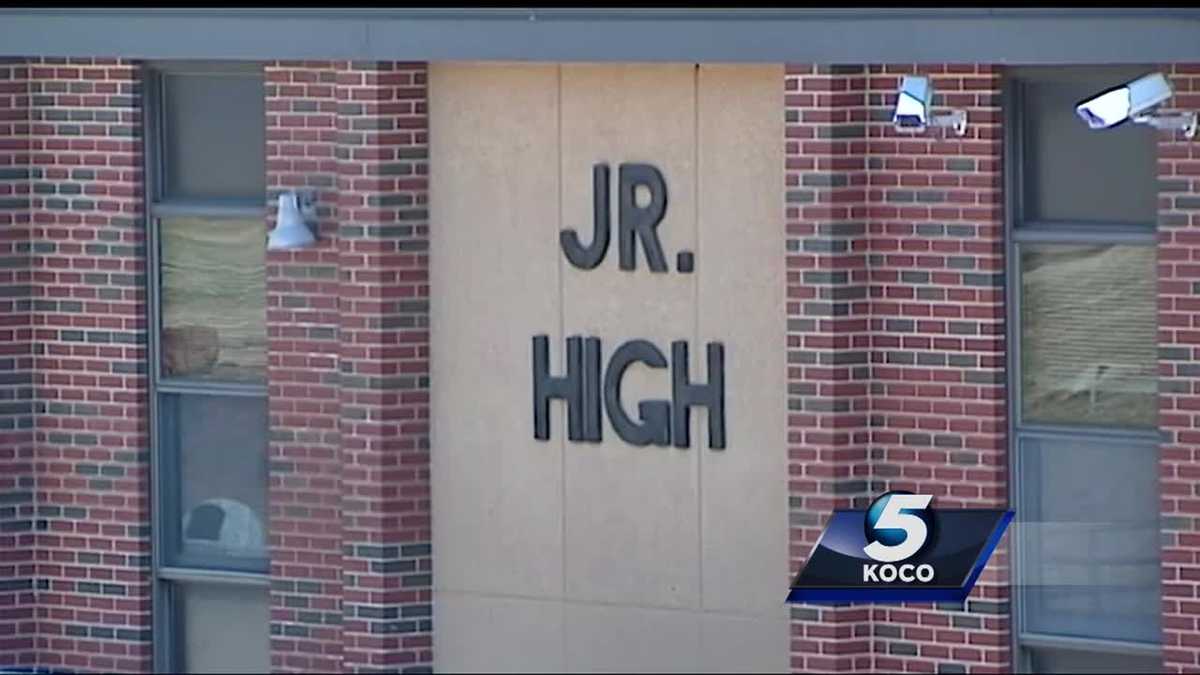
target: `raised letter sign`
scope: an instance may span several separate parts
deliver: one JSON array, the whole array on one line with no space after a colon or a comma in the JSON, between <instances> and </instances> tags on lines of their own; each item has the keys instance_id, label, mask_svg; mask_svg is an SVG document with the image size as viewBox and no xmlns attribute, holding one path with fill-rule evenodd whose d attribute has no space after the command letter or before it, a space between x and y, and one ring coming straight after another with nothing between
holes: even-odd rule
<instances>
[{"instance_id":1,"label":"raised letter sign","mask_svg":"<svg viewBox=\"0 0 1200 675\"><path fill-rule=\"evenodd\" d=\"M560 232L560 245L569 262L576 267L582 269L593 269L601 263L605 256L609 245L611 221L609 202L610 198L609 185L609 169L606 164L601 163L593 165L593 233L591 245L583 247L575 230L565 229Z\"/></svg>"},{"instance_id":2,"label":"raised letter sign","mask_svg":"<svg viewBox=\"0 0 1200 675\"><path fill-rule=\"evenodd\" d=\"M620 346L611 357L605 376L604 389L605 405L610 420L619 437L630 444L641 446L652 444L665 447L670 441L670 403L664 400L644 401L638 403L639 423L633 422L624 411L621 401L621 381L627 367L637 360L652 368L667 368L666 358L658 348L647 340L630 340Z\"/></svg>"},{"instance_id":3,"label":"raised letter sign","mask_svg":"<svg viewBox=\"0 0 1200 675\"><path fill-rule=\"evenodd\" d=\"M653 272L667 272L668 270L656 229L665 215L667 203L667 189L662 174L653 166L646 164L622 164L619 169L619 220L618 225L619 267L624 270L636 269L635 252L635 239L641 239L648 265ZM636 188L644 185L649 190L650 202L644 209L636 204Z\"/></svg>"},{"instance_id":4,"label":"raised letter sign","mask_svg":"<svg viewBox=\"0 0 1200 675\"><path fill-rule=\"evenodd\" d=\"M545 334L533 337L533 395L535 438L547 441L550 437L550 400L555 398L565 400L568 408L568 439L573 440L583 440L583 405L582 340L578 337L567 338L567 374L563 377L552 377L549 372L548 338Z\"/></svg>"},{"instance_id":5,"label":"raised letter sign","mask_svg":"<svg viewBox=\"0 0 1200 675\"><path fill-rule=\"evenodd\" d=\"M672 345L672 433L676 447L685 448L690 446L689 425L689 410L691 406L707 407L709 447L713 449L725 449L724 413L724 378L723 345L711 342L707 346L707 384L695 384L689 381L687 341L674 341Z\"/></svg>"}]
</instances>

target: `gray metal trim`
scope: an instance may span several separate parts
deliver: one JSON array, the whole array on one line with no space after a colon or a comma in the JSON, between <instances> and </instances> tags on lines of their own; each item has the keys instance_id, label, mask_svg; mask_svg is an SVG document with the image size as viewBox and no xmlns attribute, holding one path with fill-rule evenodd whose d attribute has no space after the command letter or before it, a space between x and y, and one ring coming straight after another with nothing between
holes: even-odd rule
<instances>
[{"instance_id":1,"label":"gray metal trim","mask_svg":"<svg viewBox=\"0 0 1200 675\"><path fill-rule=\"evenodd\" d=\"M1034 633L1021 633L1019 639L1027 647L1046 649L1065 649L1153 656L1158 656L1162 654L1162 648L1161 644L1138 642L1083 638L1049 635Z\"/></svg>"},{"instance_id":2,"label":"gray metal trim","mask_svg":"<svg viewBox=\"0 0 1200 675\"><path fill-rule=\"evenodd\" d=\"M1015 243L1052 243L1123 244L1154 245L1157 241L1157 234L1153 226L1125 225L1111 225L1107 224L1092 226L1063 223L1051 225L1030 223L1013 228L1012 237Z\"/></svg>"},{"instance_id":3,"label":"gray metal trim","mask_svg":"<svg viewBox=\"0 0 1200 675\"><path fill-rule=\"evenodd\" d=\"M216 583L224 585L236 585L266 587L270 587L270 575L266 573L259 573L206 569L201 569L174 567L161 567L158 572L158 578L174 582L195 583Z\"/></svg>"},{"instance_id":4,"label":"gray metal trim","mask_svg":"<svg viewBox=\"0 0 1200 675\"><path fill-rule=\"evenodd\" d=\"M155 672L171 672L177 670L171 660L172 618L174 614L172 594L168 584L157 575L163 564L163 525L161 512L163 476L160 453L161 407L156 388L161 353L159 305L161 294L158 270L159 236L149 206L160 179L157 173L158 132L158 81L147 67L141 69L143 87L143 127L144 205L143 226L146 232L147 248L147 351L149 382L149 453L150 473L149 496L151 507L151 627L152 664Z\"/></svg>"},{"instance_id":5,"label":"gray metal trim","mask_svg":"<svg viewBox=\"0 0 1200 675\"><path fill-rule=\"evenodd\" d=\"M1092 438L1110 441L1124 440L1134 443L1144 443L1155 445L1160 441L1159 432L1155 429L1111 426L1101 427L1074 427L1067 425L1030 424L1020 424L1020 433L1021 437L1052 439L1083 439Z\"/></svg>"},{"instance_id":6,"label":"gray metal trim","mask_svg":"<svg viewBox=\"0 0 1200 675\"><path fill-rule=\"evenodd\" d=\"M217 9L0 9L0 44L8 56L115 56L146 59L341 59L364 60L682 61L863 63L982 62L1006 64L1134 63L1200 60L1200 13L1193 9L848 9L826 8L752 10L618 9Z\"/></svg>"},{"instance_id":7,"label":"gray metal trim","mask_svg":"<svg viewBox=\"0 0 1200 675\"><path fill-rule=\"evenodd\" d=\"M266 212L266 207L256 201L253 206L249 201L244 204L233 202L226 203L214 202L164 202L151 204L149 208L154 218L206 216L213 217L259 219L265 218Z\"/></svg>"},{"instance_id":8,"label":"gray metal trim","mask_svg":"<svg viewBox=\"0 0 1200 675\"><path fill-rule=\"evenodd\" d=\"M157 74L176 75L198 75L247 76L262 76L262 65L254 62L199 60L155 60L148 64Z\"/></svg>"},{"instance_id":9,"label":"gray metal trim","mask_svg":"<svg viewBox=\"0 0 1200 675\"><path fill-rule=\"evenodd\" d=\"M165 190L166 179L165 164L162 158L165 146L164 131L167 125L166 116L166 83L160 72L149 64L144 64L141 70L143 77L143 114L146 121L146 143L147 147L145 172L148 177L144 191L149 202L147 212L152 214L154 205L160 201ZM148 176L153 176L152 182Z\"/></svg>"},{"instance_id":10,"label":"gray metal trim","mask_svg":"<svg viewBox=\"0 0 1200 675\"><path fill-rule=\"evenodd\" d=\"M266 384L247 384L227 382L219 382L181 378L161 378L157 384L156 391L160 394L191 395L233 396L248 397L266 397L269 391Z\"/></svg>"}]
</instances>

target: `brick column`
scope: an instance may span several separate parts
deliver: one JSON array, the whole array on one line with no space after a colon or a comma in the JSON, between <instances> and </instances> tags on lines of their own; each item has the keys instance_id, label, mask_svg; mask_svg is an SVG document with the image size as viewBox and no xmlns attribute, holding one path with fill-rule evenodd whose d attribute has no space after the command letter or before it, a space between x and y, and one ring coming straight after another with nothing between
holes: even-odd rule
<instances>
[{"instance_id":1,"label":"brick column","mask_svg":"<svg viewBox=\"0 0 1200 675\"><path fill-rule=\"evenodd\" d=\"M896 488L934 496L934 506L1004 508L1007 504L1003 185L1001 161L1003 134L1000 102L1001 76L998 67L970 65L870 66L869 192L872 364L872 495ZM1001 543L965 605L921 605L873 607L874 668L887 671L1006 672L1010 667L1007 544ZM934 108L965 108L969 125L963 138L944 128L931 128L918 135L897 133L890 122L901 74L918 72L930 75L935 89Z\"/></svg>"},{"instance_id":2,"label":"brick column","mask_svg":"<svg viewBox=\"0 0 1200 675\"><path fill-rule=\"evenodd\" d=\"M29 120L28 65L21 59L0 60L0 666L34 666L34 640L35 591L33 518L34 510L33 425L33 363L31 338L29 168Z\"/></svg>"},{"instance_id":3,"label":"brick column","mask_svg":"<svg viewBox=\"0 0 1200 675\"><path fill-rule=\"evenodd\" d=\"M967 108L970 122L963 139L942 128L916 135L899 135L889 123L900 74L917 72L912 66L792 66L787 69L787 204L792 570L799 568L833 508L863 507L868 499L891 488L933 494L941 507L1006 505L1007 479L1000 75L994 67L938 65L920 68L933 76L938 105ZM793 607L793 667L802 670L1004 671L1010 666L1007 549L1002 543L966 606Z\"/></svg>"},{"instance_id":4,"label":"brick column","mask_svg":"<svg viewBox=\"0 0 1200 675\"><path fill-rule=\"evenodd\" d=\"M429 331L426 68L424 64L352 63L337 73L339 226L342 509L343 537L343 629L345 670L427 670L432 663L432 623L429 479Z\"/></svg>"},{"instance_id":5,"label":"brick column","mask_svg":"<svg viewBox=\"0 0 1200 675\"><path fill-rule=\"evenodd\" d=\"M860 66L830 66L788 65L785 72L786 214L789 415L788 420L790 552L791 574L800 569L833 509L862 506L868 494L869 352L867 250L865 212L865 69ZM869 611L867 607L796 606L792 607L792 666L794 670L843 672L871 669Z\"/></svg>"},{"instance_id":6,"label":"brick column","mask_svg":"<svg viewBox=\"0 0 1200 675\"><path fill-rule=\"evenodd\" d=\"M1158 228L1159 408L1159 422L1163 439L1160 451L1162 514L1162 637L1165 672L1200 672L1200 487L1200 329L1200 208L1200 145L1176 132L1161 132L1158 141L1159 211ZM1200 110L1200 64L1164 65L1176 91L1165 112Z\"/></svg>"},{"instance_id":7,"label":"brick column","mask_svg":"<svg viewBox=\"0 0 1200 675\"><path fill-rule=\"evenodd\" d=\"M276 62L265 64L267 144L268 227L273 227L278 194L289 187L316 190L319 220L319 244L306 250L267 253L269 365L268 369L270 421L269 469L270 539L272 567L271 660L274 671L341 671L341 588L342 551L339 381L337 195L335 66L327 62Z\"/></svg>"},{"instance_id":8,"label":"brick column","mask_svg":"<svg viewBox=\"0 0 1200 675\"><path fill-rule=\"evenodd\" d=\"M147 418L145 241L139 69L129 61L98 59L44 59L31 63L29 92L31 97L32 279L36 399L39 405L35 439L38 660L41 667L79 671L150 671L150 531Z\"/></svg>"}]
</instances>

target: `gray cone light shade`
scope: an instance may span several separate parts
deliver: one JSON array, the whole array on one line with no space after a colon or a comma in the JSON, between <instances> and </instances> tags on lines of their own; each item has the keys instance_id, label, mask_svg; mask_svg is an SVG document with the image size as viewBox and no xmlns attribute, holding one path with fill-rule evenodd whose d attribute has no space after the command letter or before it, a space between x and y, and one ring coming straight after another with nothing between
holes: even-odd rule
<instances>
[{"instance_id":1,"label":"gray cone light shade","mask_svg":"<svg viewBox=\"0 0 1200 675\"><path fill-rule=\"evenodd\" d=\"M297 195L293 192L285 192L279 196L278 212L276 225L269 235L267 250L289 250L305 248L314 244L316 240L311 230L305 222L300 212L297 202Z\"/></svg>"}]
</instances>

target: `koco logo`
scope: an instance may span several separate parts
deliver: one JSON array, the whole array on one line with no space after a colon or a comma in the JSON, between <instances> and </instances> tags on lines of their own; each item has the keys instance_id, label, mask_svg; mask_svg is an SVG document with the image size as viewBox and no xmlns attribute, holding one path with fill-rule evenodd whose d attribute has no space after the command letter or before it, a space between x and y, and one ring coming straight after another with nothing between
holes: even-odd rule
<instances>
[{"instance_id":1,"label":"koco logo","mask_svg":"<svg viewBox=\"0 0 1200 675\"><path fill-rule=\"evenodd\" d=\"M1012 518L1013 511L982 508L934 509L931 495L918 495L902 490L882 494L864 509L835 509L805 563L792 582L787 602L962 602L967 597Z\"/></svg>"},{"instance_id":2,"label":"koco logo","mask_svg":"<svg viewBox=\"0 0 1200 675\"><path fill-rule=\"evenodd\" d=\"M882 564L864 563L862 582L891 583L896 581L928 583L933 581L935 574L933 566L929 564L896 564L917 556L931 541L933 521L929 506L933 495L920 495L896 491L883 494L875 500L868 509L864 519L865 536L868 543L862 550L869 558Z\"/></svg>"}]
</instances>

